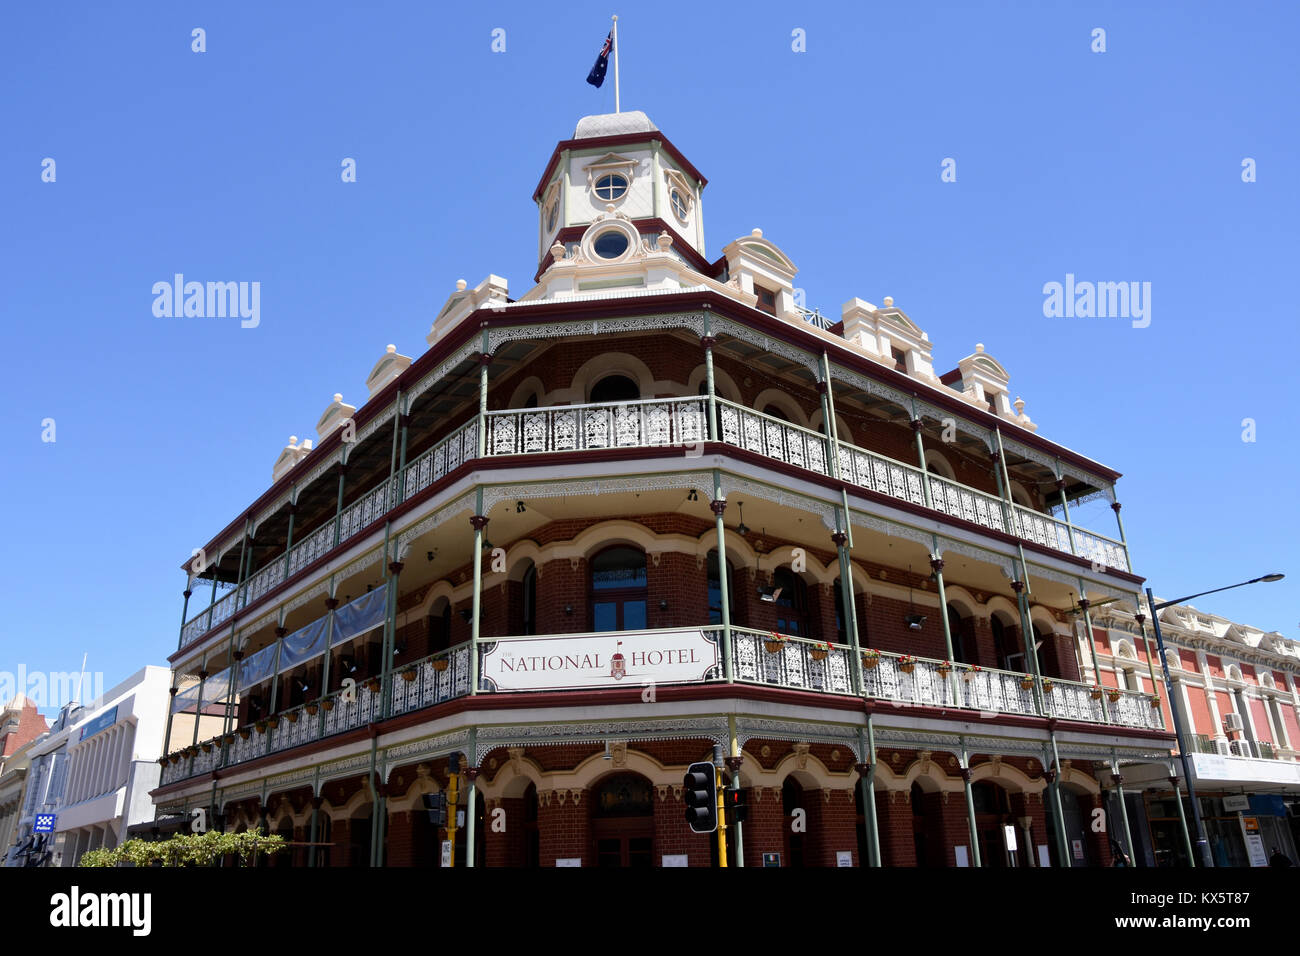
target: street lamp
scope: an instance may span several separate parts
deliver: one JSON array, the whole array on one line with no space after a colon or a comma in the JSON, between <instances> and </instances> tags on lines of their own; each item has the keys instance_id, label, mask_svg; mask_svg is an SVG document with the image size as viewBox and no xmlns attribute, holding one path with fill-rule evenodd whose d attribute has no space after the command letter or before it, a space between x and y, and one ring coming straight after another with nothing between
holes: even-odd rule
<instances>
[{"instance_id":1,"label":"street lamp","mask_svg":"<svg viewBox=\"0 0 1300 956\"><path fill-rule=\"evenodd\" d=\"M1190 766L1180 710L1169 670L1159 619L1159 611L1170 606L1180 604L1198 597L1234 588L1261 582L1272 583L1283 579L1284 575L1280 573L1272 573L1245 582L1190 595L1173 600L1156 603L1150 586L1145 589L1151 613L1160 658L1183 771L1191 804L1196 832L1196 844L1200 852L1203 867L1214 867L1203 824Z\"/></svg>"}]
</instances>

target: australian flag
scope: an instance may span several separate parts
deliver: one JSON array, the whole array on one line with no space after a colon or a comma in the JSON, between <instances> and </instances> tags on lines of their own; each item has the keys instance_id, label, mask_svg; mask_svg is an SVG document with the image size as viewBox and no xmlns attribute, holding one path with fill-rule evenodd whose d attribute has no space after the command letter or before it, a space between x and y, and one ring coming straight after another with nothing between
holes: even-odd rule
<instances>
[{"instance_id":1,"label":"australian flag","mask_svg":"<svg viewBox=\"0 0 1300 956\"><path fill-rule=\"evenodd\" d=\"M607 72L609 56L613 49L614 38L612 29L604 42L604 43L596 61L587 78L588 83L598 88L602 86Z\"/></svg>"}]
</instances>

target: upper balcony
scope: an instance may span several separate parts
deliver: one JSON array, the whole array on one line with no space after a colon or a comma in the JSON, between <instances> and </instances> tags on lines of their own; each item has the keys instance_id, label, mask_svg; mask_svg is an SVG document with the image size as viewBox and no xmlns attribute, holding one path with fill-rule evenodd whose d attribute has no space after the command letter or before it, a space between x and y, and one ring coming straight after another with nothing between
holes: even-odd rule
<instances>
[{"instance_id":1,"label":"upper balcony","mask_svg":"<svg viewBox=\"0 0 1300 956\"><path fill-rule=\"evenodd\" d=\"M510 660L526 659L529 647L544 648L543 654L596 662L602 670L589 677L566 677L575 690L617 686L609 671L616 640L629 648L654 645L661 637L700 649L695 673L659 682L661 687L705 685L725 696L729 687L759 686L843 698L885 701L900 707L937 708L957 720L992 719L1005 715L1162 732L1163 721L1158 698L1143 693L1094 687L1079 682L865 649L856 663L850 646L734 627L709 626L697 628L481 639L475 661L468 641L416 661L372 673L320 697L277 712L170 753L163 761L162 786L284 752L318 741L471 696L471 687L482 701L513 693L527 707L529 692L557 689L547 684L497 686L490 659L508 644ZM276 656L273 644L258 655L266 660L245 659L235 681L225 671L208 681L218 711L231 699L228 688L243 689L272 678L277 660L285 673L301 663L300 655ZM198 686L174 698L173 712L212 710L213 704ZM719 651L727 640L732 673L728 680ZM315 635L318 654L327 652L320 634ZM643 676L631 676L632 686L639 691Z\"/></svg>"},{"instance_id":2,"label":"upper balcony","mask_svg":"<svg viewBox=\"0 0 1300 956\"><path fill-rule=\"evenodd\" d=\"M612 451L643 449L677 449L688 459L719 451L738 450L746 457L839 485L883 503L896 503L919 515L927 514L1093 563L1094 567L1130 572L1127 548L1122 542L938 474L721 398L716 398L711 440L707 396L517 408L487 412L481 419L474 417L383 480L284 550L259 560L260 568L205 609L189 617L181 630L180 647L193 643L282 584L383 521L390 512L473 461L536 455L606 455Z\"/></svg>"}]
</instances>

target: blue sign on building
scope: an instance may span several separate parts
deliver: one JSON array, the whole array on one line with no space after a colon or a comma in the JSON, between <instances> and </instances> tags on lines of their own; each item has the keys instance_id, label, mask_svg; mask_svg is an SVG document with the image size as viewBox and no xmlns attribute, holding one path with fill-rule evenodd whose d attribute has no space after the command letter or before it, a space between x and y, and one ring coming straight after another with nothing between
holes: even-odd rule
<instances>
[{"instance_id":1,"label":"blue sign on building","mask_svg":"<svg viewBox=\"0 0 1300 956\"><path fill-rule=\"evenodd\" d=\"M117 707L115 706L110 710L106 711L85 724L81 729L80 740L84 740L111 727L116 723L117 715Z\"/></svg>"},{"instance_id":2,"label":"blue sign on building","mask_svg":"<svg viewBox=\"0 0 1300 956\"><path fill-rule=\"evenodd\" d=\"M38 833L54 833L57 815L51 814L38 813L35 817L35 822L33 828L33 832Z\"/></svg>"}]
</instances>

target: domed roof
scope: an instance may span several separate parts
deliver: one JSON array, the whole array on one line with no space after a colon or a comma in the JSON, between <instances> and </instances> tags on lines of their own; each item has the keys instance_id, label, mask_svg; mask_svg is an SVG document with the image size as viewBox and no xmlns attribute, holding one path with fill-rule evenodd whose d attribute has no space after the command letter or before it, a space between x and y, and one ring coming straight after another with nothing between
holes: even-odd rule
<instances>
[{"instance_id":1,"label":"domed roof","mask_svg":"<svg viewBox=\"0 0 1300 956\"><path fill-rule=\"evenodd\" d=\"M643 132L655 132L659 130L643 111L627 111L618 113L587 116L580 119L572 139L582 139Z\"/></svg>"}]
</instances>

